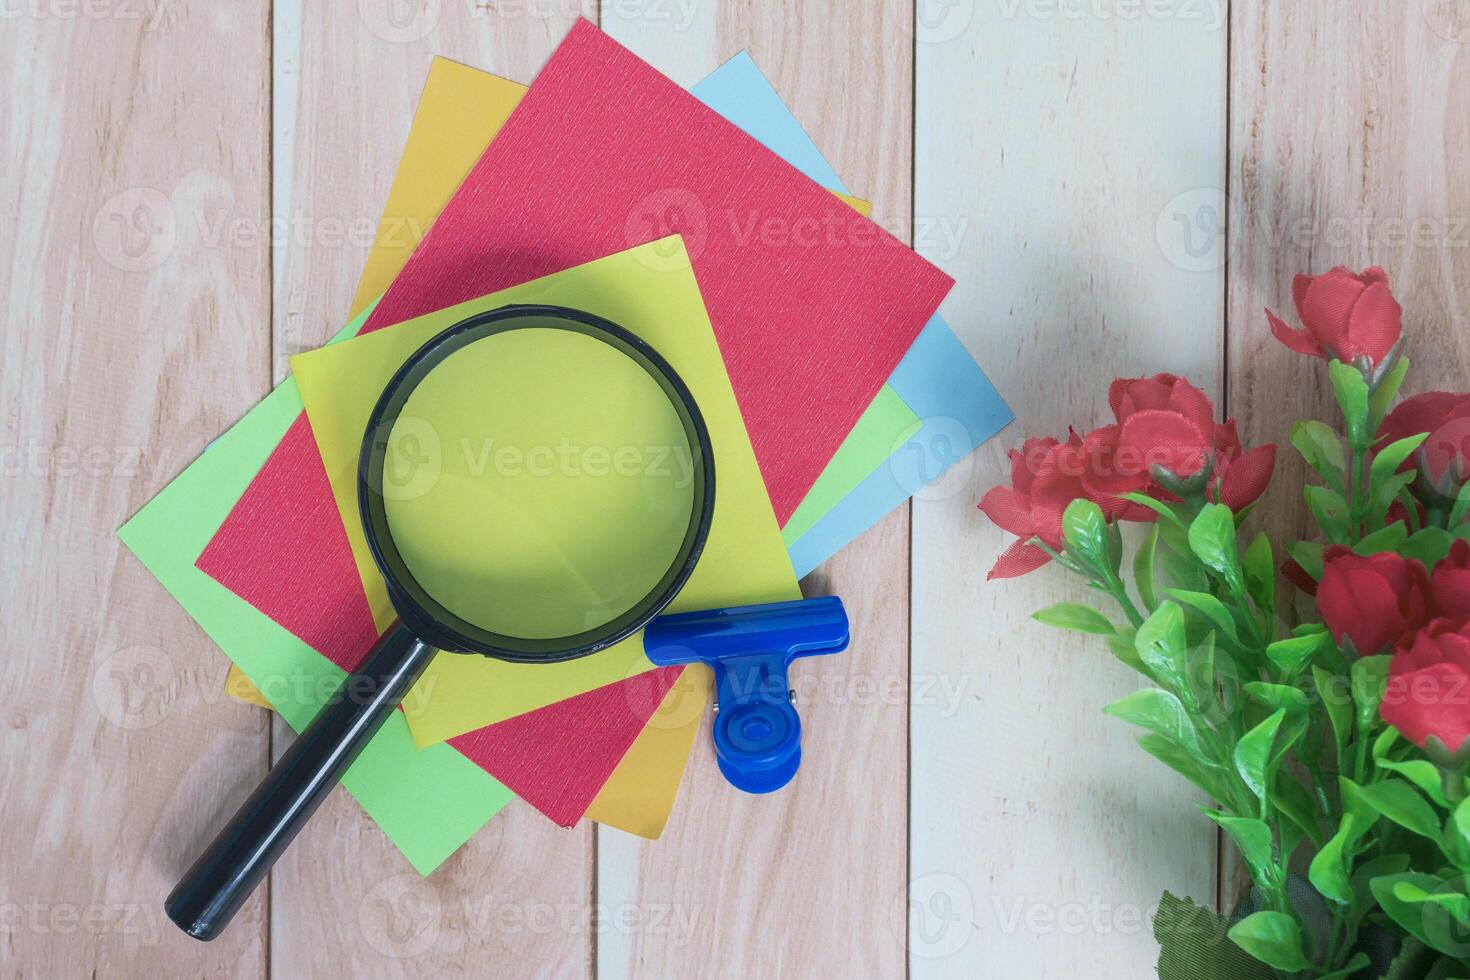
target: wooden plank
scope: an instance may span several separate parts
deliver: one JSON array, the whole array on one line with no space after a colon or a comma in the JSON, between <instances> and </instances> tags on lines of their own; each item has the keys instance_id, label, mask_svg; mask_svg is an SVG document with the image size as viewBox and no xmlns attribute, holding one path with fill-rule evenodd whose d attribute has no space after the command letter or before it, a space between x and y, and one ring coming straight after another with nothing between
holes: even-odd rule
<instances>
[{"instance_id":1,"label":"wooden plank","mask_svg":"<svg viewBox=\"0 0 1470 980\"><path fill-rule=\"evenodd\" d=\"M1087 600L1078 583L1052 568L1009 582L986 583L988 567L1009 541L974 509L987 487L1010 480L1004 451L1028 436L1056 435L1106 422L1108 380L1165 371L1187 375L1218 397L1222 373L1223 277L1219 250L1180 236L1175 217L1222 195L1227 36L1209 3L1120 6L1017 3L928 5L917 27L915 226L961 228L957 249L920 235L918 247L956 275L959 284L944 307L947 318L997 382L1020 421L913 506L913 667L915 682L936 680L964 693L959 701L915 702L912 709L911 970L914 977L1151 977L1156 953L1147 918L1163 890L1213 900L1214 837L1186 783L1135 748L1133 731L1099 714L1102 707L1136 687L1136 678L1098 643L1044 629L1029 618L1031 611L1061 600Z\"/></svg>"},{"instance_id":2,"label":"wooden plank","mask_svg":"<svg viewBox=\"0 0 1470 980\"><path fill-rule=\"evenodd\" d=\"M275 4L275 227L291 231L276 253L274 347L277 377L283 376L289 354L321 344L345 318L431 59L438 54L523 82L530 80L575 18L574 4L405 4L392 0L362 0L353 17L338 6L291 1ZM422 880L344 792L338 791L272 874L271 968L280 976L439 976L460 970L470 975L580 977L590 972L593 937L587 911L592 884L591 829L561 830L516 801L432 876ZM278 753L293 737L277 720L274 745Z\"/></svg>"},{"instance_id":3,"label":"wooden plank","mask_svg":"<svg viewBox=\"0 0 1470 980\"><path fill-rule=\"evenodd\" d=\"M7 597L0 635L8 666L0 683L5 722L0 727L0 817L7 853L0 865L0 959L14 976L263 976L267 971L265 902L253 898L229 934L210 946L188 939L164 917L162 900L207 837L266 767L268 736L262 715L222 698L223 665L212 643L117 541L114 531L215 436L268 390L269 255L265 245L219 238L220 221L259 222L267 213L267 3L243 2L215 8L152 3L10 5L4 13L0 52L8 97L0 102L0 152L5 159L0 205L8 231L0 242L0 405L0 591ZM232 52L228 71L221 71L220 50Z\"/></svg>"},{"instance_id":4,"label":"wooden plank","mask_svg":"<svg viewBox=\"0 0 1470 980\"><path fill-rule=\"evenodd\" d=\"M907 509L891 516L803 583L807 594L840 593L852 615L856 644L840 657L801 664L792 677L804 720L803 770L792 785L769 797L747 797L731 789L717 772L707 730L698 739L673 817L661 841L643 843L611 829L599 831L598 905L610 919L597 944L598 976L901 976L906 823ZM729 2L697 4L604 4L604 28L682 84L690 84L745 47L857 194L870 197L884 226L906 231L909 217L910 49L896 39L911 14L908 4L846 4L832 0L760 5Z\"/></svg>"},{"instance_id":5,"label":"wooden plank","mask_svg":"<svg viewBox=\"0 0 1470 980\"><path fill-rule=\"evenodd\" d=\"M1470 363L1470 308L1461 285L1470 278L1470 125L1462 109L1470 87L1470 5L1453 2L1401 3L1375 0L1355 5L1351 16L1332 4L1236 5L1232 8L1230 259L1228 284L1229 396L1246 440L1281 444L1275 480L1261 507L1276 541L1313 536L1300 496L1306 468L1286 441L1291 421L1308 417L1341 424L1321 363L1291 354L1271 338L1262 309L1268 306L1296 324L1290 281L1296 273L1320 273L1338 264L1386 267L1402 305L1411 367L1405 394L1437 389L1462 390Z\"/></svg>"}]
</instances>

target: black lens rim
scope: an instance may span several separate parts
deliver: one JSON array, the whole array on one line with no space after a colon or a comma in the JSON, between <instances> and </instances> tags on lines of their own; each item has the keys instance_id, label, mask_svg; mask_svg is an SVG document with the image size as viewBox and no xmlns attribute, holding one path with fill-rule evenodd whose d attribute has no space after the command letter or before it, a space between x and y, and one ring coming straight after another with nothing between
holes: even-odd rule
<instances>
[{"instance_id":1,"label":"black lens rim","mask_svg":"<svg viewBox=\"0 0 1470 980\"><path fill-rule=\"evenodd\" d=\"M421 639L440 649L520 663L549 663L575 659L603 650L635 633L660 613L684 586L702 554L712 522L715 493L714 453L708 430L692 393L670 364L650 345L618 324L582 310L546 304L514 304L469 316L426 341L397 371L384 390L369 418L359 458L358 480L359 511L368 547L387 586L388 596L403 623ZM415 578L391 537L381 486L391 431L413 391L435 366L466 345L507 331L530 328L564 329L605 342L642 366L669 398L695 451L692 468L695 490L690 523L674 563L650 592L627 612L600 627L565 637L534 639L498 634L466 621L435 601Z\"/></svg>"}]
</instances>

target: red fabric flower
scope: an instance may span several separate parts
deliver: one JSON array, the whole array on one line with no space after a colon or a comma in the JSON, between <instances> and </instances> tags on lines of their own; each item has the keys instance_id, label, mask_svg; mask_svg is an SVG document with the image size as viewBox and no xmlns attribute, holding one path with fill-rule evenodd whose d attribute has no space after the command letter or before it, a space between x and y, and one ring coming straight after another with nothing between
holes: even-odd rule
<instances>
[{"instance_id":1,"label":"red fabric flower","mask_svg":"<svg viewBox=\"0 0 1470 980\"><path fill-rule=\"evenodd\" d=\"M1443 617L1457 617L1470 616L1470 542L1458 539L1453 545L1448 555L1434 566L1430 576L1430 591L1435 615Z\"/></svg>"},{"instance_id":2,"label":"red fabric flower","mask_svg":"<svg viewBox=\"0 0 1470 980\"><path fill-rule=\"evenodd\" d=\"M1380 713L1383 719L1420 747L1424 747L1430 736L1436 736L1451 752L1459 749L1470 734L1470 620L1441 618L1435 620L1419 631L1403 637L1395 649Z\"/></svg>"},{"instance_id":3,"label":"red fabric flower","mask_svg":"<svg viewBox=\"0 0 1470 980\"><path fill-rule=\"evenodd\" d=\"M1027 542L1035 536L1054 549L1062 548L1061 516L1070 500L1086 494L1080 478L1081 465L1069 466L1071 454L1082 447L1080 438L1073 432L1065 444L1051 438L1026 440L1021 451L1011 451L1012 487L996 486L987 493L978 507L998 526L1021 537L1000 558L990 572L988 578L1007 578L1022 575L1046 564L1051 557L1043 550Z\"/></svg>"},{"instance_id":4,"label":"red fabric flower","mask_svg":"<svg viewBox=\"0 0 1470 980\"><path fill-rule=\"evenodd\" d=\"M1116 379L1110 387L1109 401L1117 423L1096 429L1086 437L1084 450L1091 465L1084 480L1090 491L1103 496L1146 490L1154 481L1154 467L1159 467L1178 477L1187 478L1200 471L1209 460L1215 437L1214 408L1207 396L1184 379L1171 374L1159 374L1150 378Z\"/></svg>"},{"instance_id":5,"label":"red fabric flower","mask_svg":"<svg viewBox=\"0 0 1470 980\"><path fill-rule=\"evenodd\" d=\"M1294 330L1268 309L1267 314L1272 332L1285 346L1300 353L1352 363L1363 357L1373 365L1380 365L1401 337L1401 309L1389 288L1386 273L1379 267L1368 268L1360 275L1340 266L1320 276L1297 275L1293 284L1293 297L1304 330Z\"/></svg>"},{"instance_id":6,"label":"red fabric flower","mask_svg":"<svg viewBox=\"0 0 1470 980\"><path fill-rule=\"evenodd\" d=\"M1034 536L1055 550L1062 550L1062 514L1072 501L1079 498L1090 499L1099 504L1108 519L1115 520L1125 516L1134 517L1135 506L1107 495L1092 493L1085 483L1090 472L1081 437L1072 431L1065 443L1052 438L1026 440L1021 451L1011 451L1012 486L996 486L986 493L979 507L996 525L1020 537L997 561L987 578L1007 578L1023 575L1046 564L1051 558L1044 550L1028 543ZM1145 508L1135 508L1151 515Z\"/></svg>"},{"instance_id":7,"label":"red fabric flower","mask_svg":"<svg viewBox=\"0 0 1470 980\"><path fill-rule=\"evenodd\" d=\"M1470 474L1470 394L1435 391L1409 398L1393 409L1385 418L1378 432L1384 444L1421 433L1430 434L1415 455L1428 487L1444 497L1453 498ZM1406 461L1401 469L1409 469L1415 463Z\"/></svg>"},{"instance_id":8,"label":"red fabric flower","mask_svg":"<svg viewBox=\"0 0 1470 980\"><path fill-rule=\"evenodd\" d=\"M1349 639L1360 654L1371 655L1394 643L1405 633L1419 628L1430 619L1430 586L1428 574L1420 562L1390 552L1360 557L1344 546L1334 545L1324 551L1324 570L1317 587L1316 601L1323 622L1339 642Z\"/></svg>"},{"instance_id":9,"label":"red fabric flower","mask_svg":"<svg viewBox=\"0 0 1470 980\"><path fill-rule=\"evenodd\" d=\"M1238 511L1260 497L1267 487L1273 473L1277 446L1271 444L1244 451L1238 436L1235 419L1231 419L1215 427L1214 460L1214 473L1206 494L1208 498Z\"/></svg>"}]
</instances>

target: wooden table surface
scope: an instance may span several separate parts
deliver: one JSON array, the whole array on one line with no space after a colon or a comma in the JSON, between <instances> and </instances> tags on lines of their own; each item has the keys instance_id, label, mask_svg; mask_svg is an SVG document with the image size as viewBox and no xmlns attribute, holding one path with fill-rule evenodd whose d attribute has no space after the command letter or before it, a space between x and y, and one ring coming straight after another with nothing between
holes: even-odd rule
<instances>
[{"instance_id":1,"label":"wooden table surface","mask_svg":"<svg viewBox=\"0 0 1470 980\"><path fill-rule=\"evenodd\" d=\"M1327 412L1321 374L1268 339L1261 308L1288 306L1291 274L1383 263L1406 307L1418 389L1465 386L1470 346L1470 0L921 0L641 0L109 0L0 0L0 304L0 452L0 975L35 977L706 977L1151 977L1155 949L1146 918L1163 889L1218 903L1238 881L1192 793L1098 711L1135 682L1100 646L1043 629L1028 613L1076 593L1057 573L996 585L983 579L1004 538L974 510L1020 439L1098 423L1109 378L1165 370L1188 374L1243 422L1248 441L1284 440L1288 420ZM341 324L433 54L528 82L580 11L684 85L747 47L839 172L882 221L959 279L943 313L1016 410L1019 421L810 577L807 591L842 593L856 619L852 652L805 666L808 754L798 783L767 799L727 791L701 738L665 838L653 844L589 825L563 831L515 804L423 881L343 792L335 794L224 938L205 946L177 934L159 907L174 878L291 737L263 711L223 697L224 657L116 540L115 529L284 375L287 355L319 345ZM1286 452L1268 505L1294 522L1300 470ZM118 714L118 685L144 709Z\"/></svg>"}]
</instances>

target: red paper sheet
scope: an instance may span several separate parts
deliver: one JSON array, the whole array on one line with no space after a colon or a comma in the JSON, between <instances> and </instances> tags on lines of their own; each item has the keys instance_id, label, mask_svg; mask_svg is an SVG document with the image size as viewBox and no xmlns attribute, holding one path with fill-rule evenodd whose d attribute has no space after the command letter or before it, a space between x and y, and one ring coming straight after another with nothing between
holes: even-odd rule
<instances>
[{"instance_id":1,"label":"red paper sheet","mask_svg":"<svg viewBox=\"0 0 1470 980\"><path fill-rule=\"evenodd\" d=\"M365 330L396 323L669 235L682 233L779 523L784 524L938 306L953 280L583 19L575 25L436 221L366 324Z\"/></svg>"},{"instance_id":2,"label":"red paper sheet","mask_svg":"<svg viewBox=\"0 0 1470 980\"><path fill-rule=\"evenodd\" d=\"M290 510L286 522L272 521L256 509L269 499L247 492L195 565L256 607L272 606L275 620L343 670L354 671L375 644L378 634L306 415L300 415L255 480L255 486L296 489L305 498L317 501L317 507ZM683 668L665 668L643 674L469 733L452 740L452 745L538 810L564 827L577 823L655 711ZM303 582L299 552L293 561L272 561L268 550L242 548L264 523L272 524L271 540L294 540L305 544L313 575Z\"/></svg>"},{"instance_id":3,"label":"red paper sheet","mask_svg":"<svg viewBox=\"0 0 1470 980\"><path fill-rule=\"evenodd\" d=\"M636 737L685 668L667 666L450 739L448 743L561 826L571 827L582 817L631 744L626 718L643 718L632 735ZM617 759L611 759L607 746L621 746Z\"/></svg>"},{"instance_id":4,"label":"red paper sheet","mask_svg":"<svg viewBox=\"0 0 1470 980\"><path fill-rule=\"evenodd\" d=\"M585 21L579 21L451 200L363 329L373 330L677 232L684 236L778 520L784 523L952 285L953 281ZM258 475L198 562L197 566L338 663L355 663L365 652L361 593L346 586L356 571L319 456L302 420ZM650 716L629 710L607 719L602 737L578 740L581 755L596 752L598 762L566 767L590 800ZM543 811L560 813L573 792L540 762L490 771ZM544 708L521 719L549 743L564 735L564 717ZM488 760L488 736L474 743ZM539 799L537 786L545 786L555 799ZM510 752L495 756L510 766Z\"/></svg>"}]
</instances>

